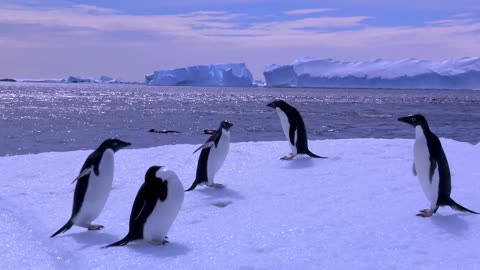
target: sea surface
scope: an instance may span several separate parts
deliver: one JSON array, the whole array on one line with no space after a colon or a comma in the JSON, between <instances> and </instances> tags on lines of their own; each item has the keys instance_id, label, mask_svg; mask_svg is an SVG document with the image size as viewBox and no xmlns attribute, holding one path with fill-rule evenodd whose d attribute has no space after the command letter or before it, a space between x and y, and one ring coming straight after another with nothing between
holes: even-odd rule
<instances>
[{"instance_id":1,"label":"sea surface","mask_svg":"<svg viewBox=\"0 0 480 270\"><path fill-rule=\"evenodd\" d=\"M231 132L231 142L285 140L277 114L265 105L276 98L284 99L299 110L304 119L309 139L316 140L347 138L414 138L414 129L406 124L397 121L398 117L420 112L425 115L433 132L440 137L477 144L480 140L480 91L458 90L326 89L296 89L201 87L168 87L120 84L68 84L46 83L0 83L0 156L57 151L66 151L96 148L105 138L116 137L132 143L132 148L143 148L171 144L201 144L210 136L203 134L203 129L217 129L221 120L227 119L234 123ZM150 133L150 129L177 131L181 133Z\"/></svg>"}]
</instances>

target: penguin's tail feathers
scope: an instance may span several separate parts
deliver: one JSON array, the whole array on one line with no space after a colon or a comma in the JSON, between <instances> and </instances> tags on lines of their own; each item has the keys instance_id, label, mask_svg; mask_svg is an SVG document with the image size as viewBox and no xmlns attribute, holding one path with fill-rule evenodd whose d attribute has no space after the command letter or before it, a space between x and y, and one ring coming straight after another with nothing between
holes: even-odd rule
<instances>
[{"instance_id":1,"label":"penguin's tail feathers","mask_svg":"<svg viewBox=\"0 0 480 270\"><path fill-rule=\"evenodd\" d=\"M316 158L326 158L328 157L319 156L313 153L309 150L307 148L306 154L311 157Z\"/></svg>"},{"instance_id":2,"label":"penguin's tail feathers","mask_svg":"<svg viewBox=\"0 0 480 270\"><path fill-rule=\"evenodd\" d=\"M70 219L66 224L53 234L49 237L52 238L59 234L67 231L73 226L73 223Z\"/></svg>"},{"instance_id":3,"label":"penguin's tail feathers","mask_svg":"<svg viewBox=\"0 0 480 270\"><path fill-rule=\"evenodd\" d=\"M195 189L197 185L197 181L194 181L190 188L189 187L186 191L185 189L185 192L191 191Z\"/></svg>"},{"instance_id":4,"label":"penguin's tail feathers","mask_svg":"<svg viewBox=\"0 0 480 270\"><path fill-rule=\"evenodd\" d=\"M118 241L103 247L101 248L107 248L115 246L123 246L130 242L133 239L131 239L129 234L127 234L124 238Z\"/></svg>"},{"instance_id":5,"label":"penguin's tail feathers","mask_svg":"<svg viewBox=\"0 0 480 270\"><path fill-rule=\"evenodd\" d=\"M193 182L192 186L191 186L189 189L185 190L185 192L194 190L197 186L197 182Z\"/></svg>"},{"instance_id":6,"label":"penguin's tail feathers","mask_svg":"<svg viewBox=\"0 0 480 270\"><path fill-rule=\"evenodd\" d=\"M451 207L453 209L457 211L464 212L468 212L474 214L480 214L467 208L466 208L459 204L454 201L453 199L449 198L448 202L447 200L447 205Z\"/></svg>"}]
</instances>

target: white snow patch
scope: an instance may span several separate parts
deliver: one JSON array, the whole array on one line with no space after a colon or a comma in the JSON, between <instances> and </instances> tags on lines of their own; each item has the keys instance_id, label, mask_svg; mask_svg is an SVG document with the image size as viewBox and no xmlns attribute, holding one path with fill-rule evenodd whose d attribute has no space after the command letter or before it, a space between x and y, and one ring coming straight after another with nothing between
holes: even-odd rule
<instances>
[{"instance_id":1,"label":"white snow patch","mask_svg":"<svg viewBox=\"0 0 480 270\"><path fill-rule=\"evenodd\" d=\"M478 247L480 236L480 216L455 212L448 208L442 208L431 218L416 217L417 210L430 206L411 170L413 159L413 140L359 139L338 140L310 141L309 145L312 151L330 157L324 160L299 157L291 161L278 160L290 151L287 142L263 142L233 143L224 165L215 178L218 182L227 185L224 189L201 187L185 194L184 204L168 235L170 243L164 246L155 246L139 240L126 246L106 249L99 248L120 239L127 233L129 216L135 195L143 181L145 172L152 165L163 165L175 171L185 186L190 186L194 178L198 154L191 155L196 145L163 146L145 149L124 149L115 154L115 177L111 193L104 210L95 223L105 225L102 231L90 231L77 227L53 239L48 237L67 221L70 215L74 187L71 183L90 151L81 151L0 157L0 232L2 236L0 247L2 269L148 269L152 268L173 269L473 269L479 264ZM441 139L450 163L452 174L452 197L461 204L476 211L480 211L480 169L477 165L480 155L476 145L445 139Z\"/></svg>"}]
</instances>

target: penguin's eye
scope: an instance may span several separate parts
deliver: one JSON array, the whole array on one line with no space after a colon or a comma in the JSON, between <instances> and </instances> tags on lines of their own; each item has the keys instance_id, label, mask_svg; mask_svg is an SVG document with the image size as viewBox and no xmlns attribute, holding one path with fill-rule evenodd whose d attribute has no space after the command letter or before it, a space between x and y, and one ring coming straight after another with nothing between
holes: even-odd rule
<instances>
[{"instance_id":1,"label":"penguin's eye","mask_svg":"<svg viewBox=\"0 0 480 270\"><path fill-rule=\"evenodd\" d=\"M113 146L117 146L118 143L117 142L113 142L112 146L113 144Z\"/></svg>"},{"instance_id":2,"label":"penguin's eye","mask_svg":"<svg viewBox=\"0 0 480 270\"><path fill-rule=\"evenodd\" d=\"M415 122L416 120L415 116L414 118L413 116L411 119L412 122Z\"/></svg>"}]
</instances>

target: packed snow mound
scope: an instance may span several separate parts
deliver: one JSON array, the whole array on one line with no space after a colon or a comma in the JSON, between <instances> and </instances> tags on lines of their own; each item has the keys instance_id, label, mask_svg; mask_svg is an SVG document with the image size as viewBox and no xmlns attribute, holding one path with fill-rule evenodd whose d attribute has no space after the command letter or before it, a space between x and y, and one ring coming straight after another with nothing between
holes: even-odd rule
<instances>
[{"instance_id":1,"label":"packed snow mound","mask_svg":"<svg viewBox=\"0 0 480 270\"><path fill-rule=\"evenodd\" d=\"M380 59L356 62L340 61L329 59L323 59L305 58L297 60L291 65L270 65L266 67L264 74L267 86L274 87L354 87L377 88L415 88L480 89L480 57L467 57L465 58L453 59L439 62L415 59L407 59L395 61Z\"/></svg>"},{"instance_id":2,"label":"packed snow mound","mask_svg":"<svg viewBox=\"0 0 480 270\"><path fill-rule=\"evenodd\" d=\"M399 139L348 139L338 140L311 141L309 146L314 153L325 155L329 159L317 159L298 157L290 161L278 160L291 150L286 142L261 142L233 143L224 165L215 178L216 182L227 185L224 189L214 189L203 186L185 194L184 203L168 235L170 243L157 246L141 241L131 243L126 246L104 249L99 248L126 236L131 208L137 192L144 180L145 171L152 165L163 165L175 171L186 188L194 181L198 153L191 154L199 145L174 145L143 149L123 149L115 154L115 173L112 192L101 215L94 223L105 225L102 231L89 231L76 227L52 239L48 237L63 225L70 216L75 185L70 184L79 172L82 164L91 151L81 151L0 157L0 218L2 269L144 269L157 268L160 264L162 269L473 269L480 264L478 245L480 237L480 215L460 213L443 206L432 218L422 218L415 216L418 210L428 208L429 204L416 178L412 174L413 140ZM441 138L452 172L452 198L464 206L480 212L480 168L477 163L480 158L478 147L470 144Z\"/></svg>"},{"instance_id":3,"label":"packed snow mound","mask_svg":"<svg viewBox=\"0 0 480 270\"><path fill-rule=\"evenodd\" d=\"M244 63L234 63L230 64L202 65L166 70L158 70L151 74L145 76L146 80L146 84L152 85L173 86L237 86L246 87L253 86L254 84L253 76Z\"/></svg>"}]
</instances>

